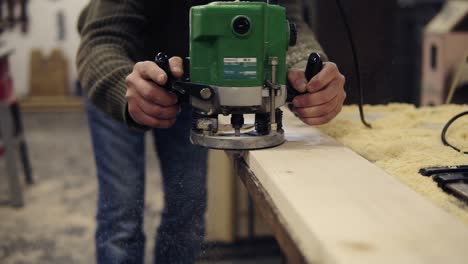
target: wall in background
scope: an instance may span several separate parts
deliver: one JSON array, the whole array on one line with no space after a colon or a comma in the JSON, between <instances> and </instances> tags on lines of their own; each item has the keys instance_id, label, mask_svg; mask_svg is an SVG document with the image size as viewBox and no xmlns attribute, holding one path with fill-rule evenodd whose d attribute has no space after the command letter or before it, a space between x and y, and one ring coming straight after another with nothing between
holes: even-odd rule
<instances>
[{"instance_id":1,"label":"wall in background","mask_svg":"<svg viewBox=\"0 0 468 264\"><path fill-rule=\"evenodd\" d=\"M77 76L75 64L75 57L79 42L79 36L76 28L76 24L80 11L90 0L63 0L57 1L43 0L29 1L28 10L29 19L30 19L29 31L26 35L21 33L19 27L10 32L6 31L1 37L2 42L15 50L10 59L11 69L15 86L15 93L20 97L27 95L29 88L29 62L31 49L36 48L40 49L48 56L53 48L58 48L62 49L69 63L70 88L74 87ZM58 34L59 30L57 20L57 14L61 11L64 15L65 40L59 40Z\"/></svg>"},{"instance_id":2,"label":"wall in background","mask_svg":"<svg viewBox=\"0 0 468 264\"><path fill-rule=\"evenodd\" d=\"M397 102L418 103L420 91L421 36L424 27L440 9L443 0L363 0L345 1L341 0L342 4L348 20L356 46L361 75L361 85L364 91L364 102L372 104L383 104L391 102ZM311 4L312 22L319 40L330 59L338 64L341 72L346 76L347 103L354 104L359 101L357 80L350 46L346 31L335 1L305 0Z\"/></svg>"}]
</instances>

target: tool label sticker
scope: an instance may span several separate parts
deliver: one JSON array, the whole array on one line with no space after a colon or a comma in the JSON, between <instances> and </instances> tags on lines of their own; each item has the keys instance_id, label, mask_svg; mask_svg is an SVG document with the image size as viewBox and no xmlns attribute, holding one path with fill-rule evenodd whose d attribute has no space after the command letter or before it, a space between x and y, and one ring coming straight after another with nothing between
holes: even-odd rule
<instances>
[{"instance_id":1,"label":"tool label sticker","mask_svg":"<svg viewBox=\"0 0 468 264\"><path fill-rule=\"evenodd\" d=\"M245 80L255 80L257 77L257 58L224 58L224 79Z\"/></svg>"}]
</instances>

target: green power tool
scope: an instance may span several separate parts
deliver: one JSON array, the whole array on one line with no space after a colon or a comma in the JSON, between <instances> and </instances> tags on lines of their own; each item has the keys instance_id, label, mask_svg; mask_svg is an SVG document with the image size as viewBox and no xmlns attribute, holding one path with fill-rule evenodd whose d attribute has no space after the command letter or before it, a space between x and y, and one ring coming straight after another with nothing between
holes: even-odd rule
<instances>
[{"instance_id":1,"label":"green power tool","mask_svg":"<svg viewBox=\"0 0 468 264\"><path fill-rule=\"evenodd\" d=\"M178 94L179 98L188 100L193 108L193 118L191 136L192 143L210 148L236 150L259 149L281 145L285 140L282 125L282 113L279 107L285 104L288 93L286 85L286 53L289 46L296 45L296 26L287 20L285 9L281 6L258 2L234 1L236 2L215 2L205 5L192 7L190 13L190 80L176 81L169 77L170 84L166 88ZM317 53L310 56L306 72L308 79L316 72L320 71L322 63ZM169 73L168 57L160 52L155 61L162 69ZM231 115L231 124L227 127L220 124L217 116L220 115ZM255 123L250 125L244 123L244 114L255 114ZM293 87L289 92L294 92Z\"/></svg>"}]
</instances>

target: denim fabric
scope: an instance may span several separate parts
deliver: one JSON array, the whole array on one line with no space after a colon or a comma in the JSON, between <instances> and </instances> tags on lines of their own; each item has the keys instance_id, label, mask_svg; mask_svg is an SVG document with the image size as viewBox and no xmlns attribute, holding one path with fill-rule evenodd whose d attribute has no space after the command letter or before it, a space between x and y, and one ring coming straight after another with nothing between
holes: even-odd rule
<instances>
[{"instance_id":1,"label":"denim fabric","mask_svg":"<svg viewBox=\"0 0 468 264\"><path fill-rule=\"evenodd\" d=\"M144 257L145 237L143 230L145 171L145 152L144 133L131 131L123 124L113 120L87 101L85 101L93 145L99 184L96 239L97 263L143 263ZM155 254L155 263L193 263L199 253L204 233L204 213L206 209L206 176L207 150L189 143L189 136L191 117L189 107L184 105L175 125L168 129L152 129L161 167L165 204L162 214L160 226L157 231Z\"/></svg>"}]
</instances>

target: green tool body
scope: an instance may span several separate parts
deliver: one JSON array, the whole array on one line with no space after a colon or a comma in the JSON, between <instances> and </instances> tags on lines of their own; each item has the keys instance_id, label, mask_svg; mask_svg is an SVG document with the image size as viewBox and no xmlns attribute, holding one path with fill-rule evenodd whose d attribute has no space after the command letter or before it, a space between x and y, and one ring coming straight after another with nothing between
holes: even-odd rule
<instances>
[{"instance_id":1,"label":"green tool body","mask_svg":"<svg viewBox=\"0 0 468 264\"><path fill-rule=\"evenodd\" d=\"M190 76L193 83L214 85L224 87L244 87L263 86L266 80L271 80L271 66L270 57L277 57L278 63L276 78L278 84L284 85L286 81L286 53L288 46L290 33L284 7L258 2L214 2L208 5L192 7L190 17Z\"/></svg>"}]
</instances>

